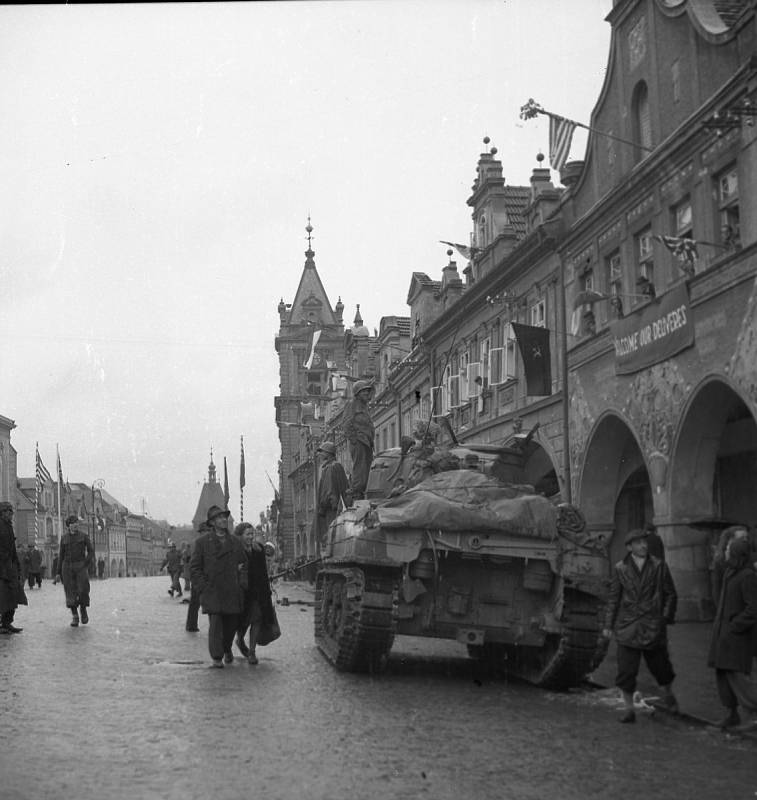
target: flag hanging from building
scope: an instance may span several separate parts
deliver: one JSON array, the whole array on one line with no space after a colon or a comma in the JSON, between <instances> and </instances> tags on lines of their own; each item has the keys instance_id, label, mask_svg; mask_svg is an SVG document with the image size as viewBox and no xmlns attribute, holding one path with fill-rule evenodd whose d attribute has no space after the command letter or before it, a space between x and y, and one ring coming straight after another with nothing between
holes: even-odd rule
<instances>
[{"instance_id":1,"label":"flag hanging from building","mask_svg":"<svg viewBox=\"0 0 757 800\"><path fill-rule=\"evenodd\" d=\"M36 478L36 489L37 493L40 493L43 486L47 483L53 483L52 478L49 472L44 465L39 454L38 448L38 444L35 444Z\"/></svg>"},{"instance_id":2,"label":"flag hanging from building","mask_svg":"<svg viewBox=\"0 0 757 800\"><path fill-rule=\"evenodd\" d=\"M226 506L228 509L229 497L230 499L227 466L227 461L225 456L224 458L224 497Z\"/></svg>"},{"instance_id":3,"label":"flag hanging from building","mask_svg":"<svg viewBox=\"0 0 757 800\"><path fill-rule=\"evenodd\" d=\"M59 451L56 447L57 461L57 470L58 484L62 492L64 483L63 479L61 461Z\"/></svg>"},{"instance_id":4,"label":"flag hanging from building","mask_svg":"<svg viewBox=\"0 0 757 800\"><path fill-rule=\"evenodd\" d=\"M472 260L478 251L478 248L457 243L441 240L438 241L449 246L457 250L460 255L467 260Z\"/></svg>"},{"instance_id":5,"label":"flag hanging from building","mask_svg":"<svg viewBox=\"0 0 757 800\"><path fill-rule=\"evenodd\" d=\"M553 169L559 172L564 165L568 157L572 141L572 137L576 127L576 123L570 120L554 115L550 115L549 142L549 153L550 163Z\"/></svg>"},{"instance_id":6,"label":"flag hanging from building","mask_svg":"<svg viewBox=\"0 0 757 800\"><path fill-rule=\"evenodd\" d=\"M311 370L315 356L315 352L316 346L319 340L322 331L320 329L314 331L310 354L308 358L303 365L306 369Z\"/></svg>"},{"instance_id":7,"label":"flag hanging from building","mask_svg":"<svg viewBox=\"0 0 757 800\"><path fill-rule=\"evenodd\" d=\"M688 274L693 275L694 269L694 264L698 257L697 245L697 241L687 237L679 237L664 235L654 235L653 238L661 242L678 260L682 266L681 268Z\"/></svg>"},{"instance_id":8,"label":"flag hanging from building","mask_svg":"<svg viewBox=\"0 0 757 800\"><path fill-rule=\"evenodd\" d=\"M530 396L539 396L550 395L552 391L550 344L550 332L547 328L511 323L514 332L517 340L523 361L526 381L526 394Z\"/></svg>"},{"instance_id":9,"label":"flag hanging from building","mask_svg":"<svg viewBox=\"0 0 757 800\"><path fill-rule=\"evenodd\" d=\"M245 458L243 442L243 437L240 437L241 456L240 463L240 490L244 488L246 484L245 467Z\"/></svg>"}]
</instances>

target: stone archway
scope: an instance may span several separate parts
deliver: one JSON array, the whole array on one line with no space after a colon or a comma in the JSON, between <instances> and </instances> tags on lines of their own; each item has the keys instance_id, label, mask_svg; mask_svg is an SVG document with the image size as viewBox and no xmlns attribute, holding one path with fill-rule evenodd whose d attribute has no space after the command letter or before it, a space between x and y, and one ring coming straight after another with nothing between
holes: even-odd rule
<instances>
[{"instance_id":1,"label":"stone archway","mask_svg":"<svg viewBox=\"0 0 757 800\"><path fill-rule=\"evenodd\" d=\"M626 552L624 542L625 535L629 530L642 526L653 518L652 491L645 461L637 440L627 422L614 412L608 412L599 419L588 437L580 479L577 504L586 518L589 530L605 538L611 563L618 561Z\"/></svg>"},{"instance_id":2,"label":"stone archway","mask_svg":"<svg viewBox=\"0 0 757 800\"><path fill-rule=\"evenodd\" d=\"M753 525L757 519L757 423L751 410L741 395L722 378L709 378L693 391L682 416L670 461L670 564L679 594L682 617L710 619L716 603L712 596L710 574L712 550L723 524L728 521Z\"/></svg>"},{"instance_id":3,"label":"stone archway","mask_svg":"<svg viewBox=\"0 0 757 800\"><path fill-rule=\"evenodd\" d=\"M524 482L533 486L536 492L550 498L561 494L559 481L553 461L546 449L538 442L531 442L528 447L524 466Z\"/></svg>"}]
</instances>

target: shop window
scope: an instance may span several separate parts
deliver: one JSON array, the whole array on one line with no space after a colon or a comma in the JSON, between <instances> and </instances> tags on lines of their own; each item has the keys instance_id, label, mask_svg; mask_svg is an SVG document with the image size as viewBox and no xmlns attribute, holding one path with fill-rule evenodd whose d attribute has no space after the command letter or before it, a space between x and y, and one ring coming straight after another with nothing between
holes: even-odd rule
<instances>
[{"instance_id":1,"label":"shop window","mask_svg":"<svg viewBox=\"0 0 757 800\"><path fill-rule=\"evenodd\" d=\"M718 210L720 229L720 241L729 249L737 249L740 245L740 215L738 173L736 165L732 165L717 176L717 188Z\"/></svg>"}]
</instances>

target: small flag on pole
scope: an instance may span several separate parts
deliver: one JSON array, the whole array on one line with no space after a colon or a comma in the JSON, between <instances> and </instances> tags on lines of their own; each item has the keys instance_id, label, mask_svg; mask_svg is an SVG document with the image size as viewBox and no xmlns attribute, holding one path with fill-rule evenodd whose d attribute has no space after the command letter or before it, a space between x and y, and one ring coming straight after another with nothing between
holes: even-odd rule
<instances>
[{"instance_id":1,"label":"small flag on pole","mask_svg":"<svg viewBox=\"0 0 757 800\"><path fill-rule=\"evenodd\" d=\"M49 472L45 467L38 452L38 444L35 447L36 473L36 490L38 494L45 484L53 482Z\"/></svg>"},{"instance_id":2,"label":"small flag on pole","mask_svg":"<svg viewBox=\"0 0 757 800\"><path fill-rule=\"evenodd\" d=\"M550 344L550 331L546 328L515 323L511 324L517 340L523 361L526 381L526 394L530 396L541 396L550 395L552 391Z\"/></svg>"},{"instance_id":3,"label":"small flag on pole","mask_svg":"<svg viewBox=\"0 0 757 800\"><path fill-rule=\"evenodd\" d=\"M472 259L478 251L478 249L461 244L442 240L438 241L449 246L457 250L462 257L468 260Z\"/></svg>"},{"instance_id":4,"label":"small flag on pole","mask_svg":"<svg viewBox=\"0 0 757 800\"><path fill-rule=\"evenodd\" d=\"M229 489L228 477L227 466L227 461L225 456L224 459L224 496L226 507L227 509L230 496Z\"/></svg>"},{"instance_id":5,"label":"small flag on pole","mask_svg":"<svg viewBox=\"0 0 757 800\"><path fill-rule=\"evenodd\" d=\"M312 366L315 356L315 352L316 346L322 332L321 329L314 331L311 349L308 359L304 362L304 367L310 370Z\"/></svg>"},{"instance_id":6,"label":"small flag on pole","mask_svg":"<svg viewBox=\"0 0 757 800\"><path fill-rule=\"evenodd\" d=\"M564 165L568 157L572 141L572 137L576 127L576 123L570 120L554 115L550 115L549 144L549 151L550 163L553 169L559 172Z\"/></svg>"},{"instance_id":7,"label":"small flag on pole","mask_svg":"<svg viewBox=\"0 0 757 800\"><path fill-rule=\"evenodd\" d=\"M682 270L689 276L694 275L694 264L698 257L697 245L697 241L687 237L678 237L663 235L654 235L653 237L662 243L678 260Z\"/></svg>"}]
</instances>

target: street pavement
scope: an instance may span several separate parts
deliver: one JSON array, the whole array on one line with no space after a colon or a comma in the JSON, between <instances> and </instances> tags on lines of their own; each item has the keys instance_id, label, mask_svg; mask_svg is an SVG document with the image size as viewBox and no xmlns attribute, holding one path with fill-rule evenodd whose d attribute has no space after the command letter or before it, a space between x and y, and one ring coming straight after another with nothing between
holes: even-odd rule
<instances>
[{"instance_id":1,"label":"street pavement","mask_svg":"<svg viewBox=\"0 0 757 800\"><path fill-rule=\"evenodd\" d=\"M16 612L22 634L0 637L0 707L2 711L1 800L77 797L107 800L168 798L233 800L255 796L271 800L367 800L390 797L440 800L507 798L649 798L699 800L753 798L757 792L757 744L748 738L726 735L712 727L660 713L643 703L635 725L618 725L619 699L613 688L554 693L483 674L458 643L399 637L382 675L337 674L313 644L313 587L302 583L278 582L277 595L282 638L259 651L260 665L251 667L240 657L222 670L211 668L207 648L207 619L201 616L200 633L184 632L187 605L169 597L167 577L94 580L90 625L70 628L62 588L46 580L42 589L27 592L30 605Z\"/></svg>"}]
</instances>

